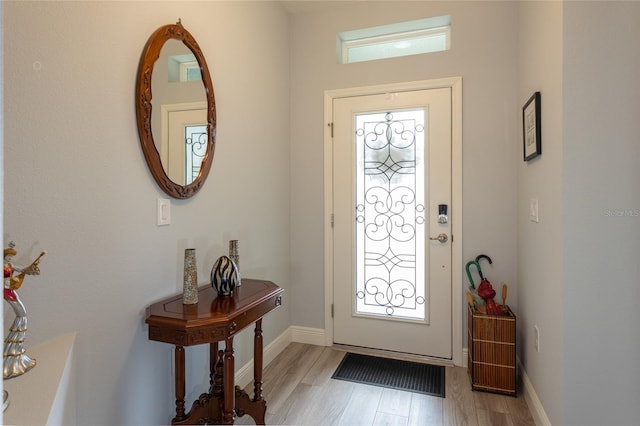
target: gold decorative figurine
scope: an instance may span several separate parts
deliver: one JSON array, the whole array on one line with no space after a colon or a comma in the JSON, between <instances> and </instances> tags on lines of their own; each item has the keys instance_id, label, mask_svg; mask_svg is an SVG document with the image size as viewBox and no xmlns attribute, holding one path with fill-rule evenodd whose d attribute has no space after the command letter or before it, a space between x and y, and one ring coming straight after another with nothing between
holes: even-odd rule
<instances>
[{"instance_id":1,"label":"gold decorative figurine","mask_svg":"<svg viewBox=\"0 0 640 426\"><path fill-rule=\"evenodd\" d=\"M41 259L47 252L44 251L29 265L23 268L16 267L11 263L11 259L16 255L15 245L12 241L4 251L4 298L11 306L16 316L4 341L3 362L3 377L6 379L22 375L31 369L36 365L36 360L31 358L25 353L24 344L25 335L27 330L27 317L25 307L18 295L17 291L21 286L26 275L40 275L40 270L38 264Z\"/></svg>"}]
</instances>

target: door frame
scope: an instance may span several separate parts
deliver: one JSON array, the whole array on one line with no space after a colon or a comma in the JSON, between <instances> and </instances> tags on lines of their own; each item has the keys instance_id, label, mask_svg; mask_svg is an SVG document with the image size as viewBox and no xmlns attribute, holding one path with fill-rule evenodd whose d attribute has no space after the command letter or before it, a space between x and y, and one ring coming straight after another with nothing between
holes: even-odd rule
<instances>
[{"instance_id":1,"label":"door frame","mask_svg":"<svg viewBox=\"0 0 640 426\"><path fill-rule=\"evenodd\" d=\"M462 228L462 77L445 78L330 90L324 92L324 192L324 272L325 294L325 346L333 346L333 327L332 306L334 297L333 286L333 238L332 225L333 203L333 139L332 134L333 100L339 98L408 91L447 88L451 88L452 158L452 199L453 207L450 212L452 240L452 319L452 361L454 365L462 366L464 361L462 340L463 312L462 275L463 271L462 250L463 237Z\"/></svg>"}]
</instances>

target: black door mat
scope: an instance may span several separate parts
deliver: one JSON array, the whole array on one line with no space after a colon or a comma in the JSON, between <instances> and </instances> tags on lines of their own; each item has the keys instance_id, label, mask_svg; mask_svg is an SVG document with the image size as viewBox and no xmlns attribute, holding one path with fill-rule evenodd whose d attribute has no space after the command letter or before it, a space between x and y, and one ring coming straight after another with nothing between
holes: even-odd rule
<instances>
[{"instance_id":1,"label":"black door mat","mask_svg":"<svg viewBox=\"0 0 640 426\"><path fill-rule=\"evenodd\" d=\"M391 359L351 353L347 353L331 378L337 379L420 393L441 397L445 398L445 367L400 360Z\"/></svg>"}]
</instances>

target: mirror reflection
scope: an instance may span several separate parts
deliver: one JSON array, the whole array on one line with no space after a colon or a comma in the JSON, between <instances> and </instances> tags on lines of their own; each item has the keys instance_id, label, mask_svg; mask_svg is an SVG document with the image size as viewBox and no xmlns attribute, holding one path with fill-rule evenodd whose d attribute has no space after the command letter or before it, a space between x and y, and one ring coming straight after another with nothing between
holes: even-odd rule
<instances>
[{"instance_id":1,"label":"mirror reflection","mask_svg":"<svg viewBox=\"0 0 640 426\"><path fill-rule=\"evenodd\" d=\"M190 33L179 22L174 25L166 25L159 28L151 35L144 48L138 70L136 88L136 116L141 146L148 166L156 182L164 192L175 198L189 198L201 189L209 173L213 159L216 134L216 108L212 82L204 56L198 44Z\"/></svg>"},{"instance_id":2,"label":"mirror reflection","mask_svg":"<svg viewBox=\"0 0 640 426\"><path fill-rule=\"evenodd\" d=\"M171 38L164 45L154 67L152 82L152 131L156 148L159 154L163 168L169 178L174 182L181 185L191 184L200 172L200 167L207 148L207 136L206 95L198 63L194 54L180 41Z\"/></svg>"}]
</instances>

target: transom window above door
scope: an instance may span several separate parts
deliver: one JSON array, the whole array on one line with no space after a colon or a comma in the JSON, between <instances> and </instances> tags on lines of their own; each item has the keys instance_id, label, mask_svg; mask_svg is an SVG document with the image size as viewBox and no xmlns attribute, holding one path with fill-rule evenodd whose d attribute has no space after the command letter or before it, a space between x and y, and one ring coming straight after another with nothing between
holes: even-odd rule
<instances>
[{"instance_id":1,"label":"transom window above door","mask_svg":"<svg viewBox=\"0 0 640 426\"><path fill-rule=\"evenodd\" d=\"M441 16L417 20L339 33L337 37L338 55L338 62L343 64L428 53L450 50L451 16Z\"/></svg>"}]
</instances>

